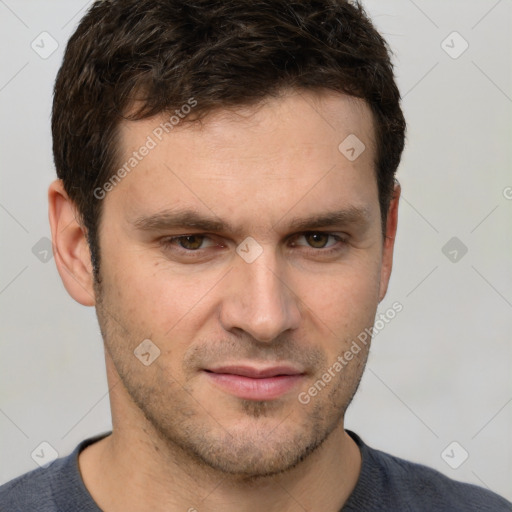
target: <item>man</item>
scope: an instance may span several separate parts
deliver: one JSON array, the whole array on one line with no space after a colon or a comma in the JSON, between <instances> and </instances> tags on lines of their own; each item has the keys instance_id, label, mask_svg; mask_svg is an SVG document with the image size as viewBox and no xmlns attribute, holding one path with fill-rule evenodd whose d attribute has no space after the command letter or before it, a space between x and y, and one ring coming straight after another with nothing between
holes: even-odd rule
<instances>
[{"instance_id":1,"label":"man","mask_svg":"<svg viewBox=\"0 0 512 512\"><path fill-rule=\"evenodd\" d=\"M450 480L434 471L369 448L356 434L344 430L344 415L362 377L370 342L363 336L374 324L377 305L384 298L391 272L400 188L394 177L404 145L405 126L387 47L359 5L342 1L183 2L171 0L116 0L95 2L70 40L56 81L52 125L57 179L49 189L50 217L56 263L67 292L82 305L95 306L104 341L113 421L113 433L83 442L71 455L0 487L1 510L76 511L231 511L512 510L510 503L488 491Z\"/></svg>"}]
</instances>

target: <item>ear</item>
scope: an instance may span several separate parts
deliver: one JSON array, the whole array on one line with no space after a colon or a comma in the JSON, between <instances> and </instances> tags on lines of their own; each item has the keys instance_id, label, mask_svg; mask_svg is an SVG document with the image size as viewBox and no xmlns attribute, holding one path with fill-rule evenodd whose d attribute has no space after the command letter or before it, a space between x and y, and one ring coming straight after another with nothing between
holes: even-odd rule
<instances>
[{"instance_id":1,"label":"ear","mask_svg":"<svg viewBox=\"0 0 512 512\"><path fill-rule=\"evenodd\" d=\"M398 217L398 208L401 189L399 182L395 180L395 183L393 193L388 210L386 224L386 230L383 247L379 295L379 303L385 297L387 290L392 268L394 246L397 229Z\"/></svg>"},{"instance_id":2,"label":"ear","mask_svg":"<svg viewBox=\"0 0 512 512\"><path fill-rule=\"evenodd\" d=\"M50 185L48 193L49 205L49 217L52 235L53 248L54 256L58 271L65 287L69 294L79 303L86 306L93 306L95 301L93 272L90 253L86 237L85 230L78 221L79 216L75 206L65 191L62 180L56 180Z\"/></svg>"}]
</instances>

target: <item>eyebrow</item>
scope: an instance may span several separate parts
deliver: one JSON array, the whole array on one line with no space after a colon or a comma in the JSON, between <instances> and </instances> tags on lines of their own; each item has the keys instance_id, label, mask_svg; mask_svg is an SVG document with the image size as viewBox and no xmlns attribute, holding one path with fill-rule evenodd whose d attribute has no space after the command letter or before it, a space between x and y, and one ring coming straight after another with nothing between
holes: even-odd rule
<instances>
[{"instance_id":1,"label":"eyebrow","mask_svg":"<svg viewBox=\"0 0 512 512\"><path fill-rule=\"evenodd\" d=\"M297 217L292 219L288 224L289 229L299 231L330 227L330 226L355 225L363 227L369 223L371 217L369 208L362 206L351 206L343 209L314 215L309 217L301 218Z\"/></svg>"},{"instance_id":2,"label":"eyebrow","mask_svg":"<svg viewBox=\"0 0 512 512\"><path fill-rule=\"evenodd\" d=\"M192 228L207 231L219 232L224 231L234 231L233 226L219 219L201 214L193 210L165 210L151 215L138 217L133 223L136 229L147 231L160 231L179 228Z\"/></svg>"},{"instance_id":3,"label":"eyebrow","mask_svg":"<svg viewBox=\"0 0 512 512\"><path fill-rule=\"evenodd\" d=\"M153 214L136 218L133 222L135 229L143 231L161 231L188 228L209 232L221 232L239 234L243 231L228 222L212 216L205 215L193 210L164 210ZM369 208L362 206L351 206L340 210L326 212L305 217L293 217L289 222L285 222L284 218L277 222L273 227L279 224L286 225L288 230L301 231L345 225L353 225L364 228L369 222L371 217Z\"/></svg>"}]
</instances>

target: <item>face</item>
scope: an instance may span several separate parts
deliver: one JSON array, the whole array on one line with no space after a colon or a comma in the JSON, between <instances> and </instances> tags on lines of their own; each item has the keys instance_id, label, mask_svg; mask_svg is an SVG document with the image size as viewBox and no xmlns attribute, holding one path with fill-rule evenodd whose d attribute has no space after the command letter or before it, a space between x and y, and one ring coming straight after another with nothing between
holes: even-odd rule
<instances>
[{"instance_id":1,"label":"face","mask_svg":"<svg viewBox=\"0 0 512 512\"><path fill-rule=\"evenodd\" d=\"M100 231L101 285L96 285L97 313L108 354L130 398L130 403L113 405L113 412L124 407L138 408L162 441L202 464L227 473L247 476L270 475L292 467L323 443L335 429L342 427L343 415L359 383L367 355L365 347L340 371L331 371L330 381L308 400L300 400L374 320L377 304L384 294L390 270L383 264L387 250L383 242L375 172L372 119L368 107L358 100L337 94L302 93L269 100L257 107L212 113L200 123L181 124L159 141L152 133L164 117L121 125L122 153L127 161L151 136L157 143L105 197ZM367 146L360 156L352 162L337 147L352 133ZM142 361L133 354L144 339Z\"/></svg>"}]
</instances>

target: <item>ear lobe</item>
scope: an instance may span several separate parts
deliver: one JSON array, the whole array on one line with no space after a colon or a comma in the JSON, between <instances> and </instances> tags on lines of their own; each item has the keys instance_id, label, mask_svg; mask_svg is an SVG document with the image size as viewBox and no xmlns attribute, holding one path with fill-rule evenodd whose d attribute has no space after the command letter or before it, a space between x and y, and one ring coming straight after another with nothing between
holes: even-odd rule
<instances>
[{"instance_id":1,"label":"ear lobe","mask_svg":"<svg viewBox=\"0 0 512 512\"><path fill-rule=\"evenodd\" d=\"M69 198L64 189L62 180L56 180L50 186L48 191L49 209L49 217L52 237L54 256L58 271L65 287L69 294L79 303L86 306L95 306L94 284L93 273L90 253L84 229L77 219L79 218L75 205Z\"/></svg>"},{"instance_id":2,"label":"ear lobe","mask_svg":"<svg viewBox=\"0 0 512 512\"><path fill-rule=\"evenodd\" d=\"M383 246L380 286L379 291L379 303L385 297L387 290L392 269L394 245L397 230L398 216L398 208L401 191L401 187L398 181L396 179L393 193L388 210L386 224L386 231Z\"/></svg>"}]
</instances>

